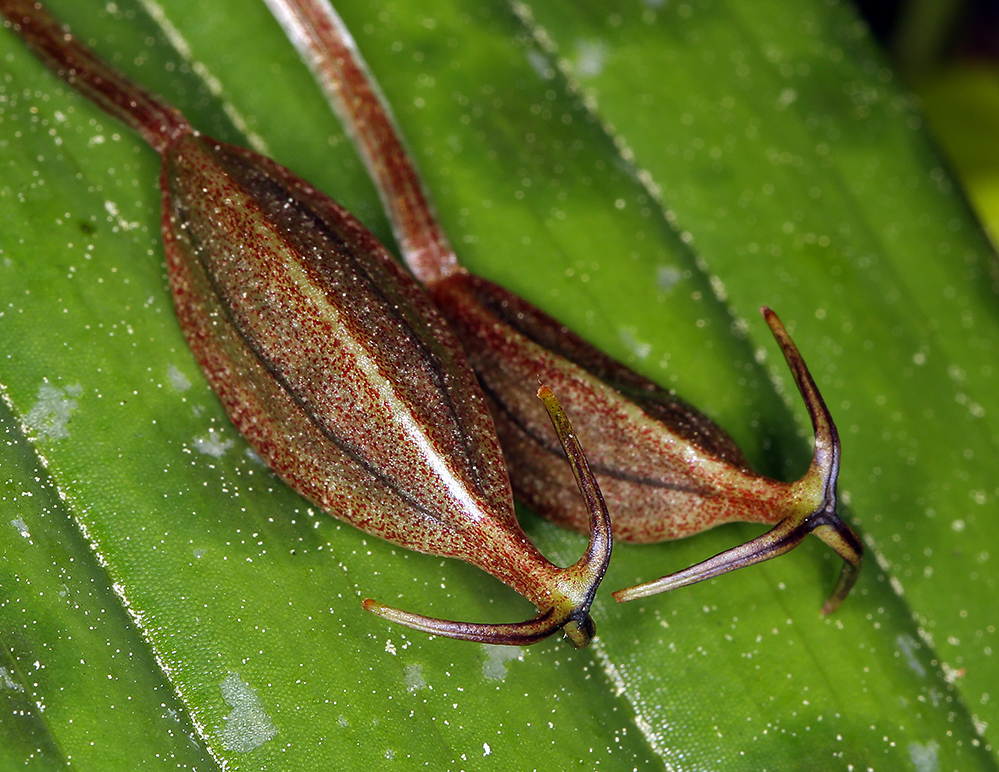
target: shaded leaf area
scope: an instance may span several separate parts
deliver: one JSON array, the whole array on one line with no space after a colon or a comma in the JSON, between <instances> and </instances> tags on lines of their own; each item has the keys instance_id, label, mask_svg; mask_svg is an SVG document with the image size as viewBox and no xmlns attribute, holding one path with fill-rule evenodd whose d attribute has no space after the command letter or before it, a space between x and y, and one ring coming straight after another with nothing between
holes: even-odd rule
<instances>
[{"instance_id":1,"label":"shaded leaf area","mask_svg":"<svg viewBox=\"0 0 999 772\"><path fill-rule=\"evenodd\" d=\"M142 633L134 633L120 602L88 622L110 651L135 651L130 705L164 728L169 684L186 710L177 727L162 731L163 751L128 741L126 722L117 750L132 757L110 762L70 722L71 712L30 713L43 758L59 763L69 755L81 769L183 763L201 768L200 746L229 768L994 769L990 757L923 631L940 647L942 618L924 596L911 591L916 560L937 576L953 571L968 581L948 588L953 614L971 608L967 570L978 555L943 528L929 556L893 536L920 533L913 518L916 496L948 527L975 477L960 478L949 455L945 479L918 431L892 416L922 395L949 421L985 438L981 423L953 407L955 383L934 353L957 343L897 298L887 318L862 303L869 278L854 263L888 270L863 246L826 263L855 279L841 289L796 251L793 229L779 256L758 248L782 237L787 215L747 202L744 215L709 224L667 198L696 248L666 220L657 201L635 179L614 138L627 140L641 168L654 169L631 132L613 134L570 92L551 52L534 41L537 30L502 5L454 2L433 10L361 3L342 9L417 154L448 230L463 260L527 296L614 354L677 387L730 429L759 468L788 477L807 465L798 404L792 410L770 383L791 383L781 368L762 367L756 349L776 353L749 309L769 301L783 312L847 433L844 479L858 521L884 555L887 574L870 561L854 594L831 620L817 615L840 566L818 543L779 560L705 585L628 605L614 604L605 590L593 609L601 638L590 651L574 652L555 639L524 651L495 650L403 632L360 611L365 595L428 614L496 622L526 616L523 602L476 570L392 548L312 510L271 476L233 431L188 354L170 308L158 235L157 157L39 67L8 31L0 35L5 67L0 107L0 382L24 441L14 429L4 455L1 482L16 491L39 475L39 496L1 500L4 553L22 585L68 569L105 591L114 584ZM166 25L134 3L53 5L84 36L134 76L177 103L200 129L237 142L252 141L350 207L386 239L376 196L303 66L263 9L232 1L163 3ZM756 531L734 526L674 545L617 548L606 590L685 566ZM33 679L11 631L52 612L27 592L2 607L0 622L14 683L0 694L23 706ZM937 209L912 209L897 223L948 230L962 255L978 246L964 208L937 187ZM586 540L524 515L525 526L564 565L579 556ZM986 298L965 265L960 271L923 257L921 280L953 283L956 298ZM747 28L734 7L689 14L674 25ZM724 268L713 240L733 220L749 222L766 240L749 250L751 231L732 227L733 257ZM4 525L20 517L37 544L80 545L66 558L33 555L17 527ZM868 232L866 210L830 210L824 228ZM886 163L911 164L912 174L929 175L927 149L907 161L904 146L879 145ZM862 73L870 54L862 40L841 59L861 70L852 83L874 88L880 71ZM46 674L69 672L77 657L68 647L46 653ZM922 366L901 359L922 329L933 346ZM817 18L815 36L831 40L850 20ZM904 111L880 122L918 143ZM642 43L648 56L679 45L655 35ZM645 83L667 84L672 68L645 73ZM842 93L839 71L824 72L830 94ZM990 456L966 458L961 468L971 476ZM979 542L986 524L961 515ZM665 139L660 125L646 131L650 144ZM911 464L898 451L918 439ZM198 746L185 746L189 720Z\"/></svg>"},{"instance_id":2,"label":"shaded leaf area","mask_svg":"<svg viewBox=\"0 0 999 772\"><path fill-rule=\"evenodd\" d=\"M938 137L983 222L993 235L999 232L999 150L991 140L999 126L999 75L995 67L973 61L957 61L921 82L918 90L934 135Z\"/></svg>"},{"instance_id":3,"label":"shaded leaf area","mask_svg":"<svg viewBox=\"0 0 999 772\"><path fill-rule=\"evenodd\" d=\"M723 280L734 313L747 316L764 301L794 318L799 346L820 356L810 358L845 435L842 483L881 563L886 566L943 663L955 676L980 728L999 725L993 686L999 678L995 605L988 600L999 579L990 546L996 542L996 454L999 395L994 386L999 323L992 273L996 257L924 129L923 121L847 4L820 6L802 2L798 11L748 4L687 6L701 24L685 24L683 8L612 16L593 4L568 14L568 4L539 5L528 25L549 31L550 48L634 154L636 167L646 171L680 226L692 232L709 269ZM586 51L603 51L599 68L587 64ZM649 77L666 70L670 78Z\"/></svg>"}]
</instances>

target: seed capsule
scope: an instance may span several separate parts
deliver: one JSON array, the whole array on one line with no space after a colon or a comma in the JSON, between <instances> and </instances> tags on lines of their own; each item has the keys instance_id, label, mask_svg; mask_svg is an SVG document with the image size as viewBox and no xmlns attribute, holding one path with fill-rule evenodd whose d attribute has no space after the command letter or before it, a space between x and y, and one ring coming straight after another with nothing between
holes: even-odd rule
<instances>
[{"instance_id":1,"label":"seed capsule","mask_svg":"<svg viewBox=\"0 0 999 772\"><path fill-rule=\"evenodd\" d=\"M501 644L529 644L562 628L575 646L586 646L594 632L588 610L611 555L610 521L599 492L563 413L548 388L540 392L593 519L589 549L576 565L562 570L544 558L525 536L515 518L509 481L486 401L456 339L419 286L352 216L300 178L261 155L199 135L176 109L129 82L61 28L40 4L18 0L0 0L0 8L12 27L50 68L110 113L141 133L162 156L163 234L170 284L177 314L191 350L235 426L278 477L323 510L367 532L413 550L464 560L482 568L533 602L541 613L525 623L495 625L446 622L392 609L369 600L364 607L387 618L440 635Z\"/></svg>"},{"instance_id":2,"label":"seed capsule","mask_svg":"<svg viewBox=\"0 0 999 772\"><path fill-rule=\"evenodd\" d=\"M539 513L570 528L585 529L586 517L575 496L572 479L561 464L563 455L525 383L538 378L558 392L574 420L604 494L614 513L614 538L641 543L681 538L727 522L743 521L775 524L771 532L700 564L614 595L623 601L682 586L774 557L793 548L809 533L815 533L844 559L843 571L822 612L831 613L851 589L861 566L862 546L857 536L835 513L840 447L835 425L801 357L777 316L767 309L762 311L786 358L809 411L815 431L815 451L810 470L796 483L779 482L753 472L732 439L706 416L673 394L610 358L522 299L463 269L435 217L381 95L371 79L351 37L329 4L320 0L266 0L314 74L358 146L389 215L406 262L457 333L488 396L509 467L515 494Z\"/></svg>"}]
</instances>

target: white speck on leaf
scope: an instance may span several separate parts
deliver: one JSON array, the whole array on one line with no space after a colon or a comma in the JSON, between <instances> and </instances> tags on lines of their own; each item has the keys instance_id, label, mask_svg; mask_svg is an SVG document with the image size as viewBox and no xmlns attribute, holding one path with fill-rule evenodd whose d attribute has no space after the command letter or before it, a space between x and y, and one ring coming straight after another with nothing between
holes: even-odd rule
<instances>
[{"instance_id":1,"label":"white speck on leaf","mask_svg":"<svg viewBox=\"0 0 999 772\"><path fill-rule=\"evenodd\" d=\"M483 648L487 655L487 659L483 664L483 674L485 678L492 680L504 680L507 673L506 662L513 660L523 661L524 657L524 650L519 647L502 646L483 644Z\"/></svg>"},{"instance_id":2,"label":"white speck on leaf","mask_svg":"<svg viewBox=\"0 0 999 772\"><path fill-rule=\"evenodd\" d=\"M195 448L201 453L216 458L221 458L234 444L234 440L222 440L214 430L210 430L208 436L195 438L194 443Z\"/></svg>"},{"instance_id":3,"label":"white speck on leaf","mask_svg":"<svg viewBox=\"0 0 999 772\"><path fill-rule=\"evenodd\" d=\"M25 522L20 516L10 521L11 525L17 530L21 537L26 539L30 539L30 532Z\"/></svg>"},{"instance_id":4,"label":"white speck on leaf","mask_svg":"<svg viewBox=\"0 0 999 772\"><path fill-rule=\"evenodd\" d=\"M78 384L64 389L55 387L45 382L39 389L36 401L24 419L30 434L37 438L46 438L54 440L69 438L70 434L67 427L73 412L77 410L78 404L76 400L69 397L81 395L82 389Z\"/></svg>"},{"instance_id":5,"label":"white speck on leaf","mask_svg":"<svg viewBox=\"0 0 999 772\"><path fill-rule=\"evenodd\" d=\"M937 751L940 747L937 742L932 740L924 745L916 742L909 743L908 748L910 758L917 772L938 772L939 766Z\"/></svg>"},{"instance_id":6,"label":"white speck on leaf","mask_svg":"<svg viewBox=\"0 0 999 772\"><path fill-rule=\"evenodd\" d=\"M798 95L795 89L789 88L785 88L781 92L777 100L777 105L778 109L783 109L794 103L797 99Z\"/></svg>"},{"instance_id":7,"label":"white speck on leaf","mask_svg":"<svg viewBox=\"0 0 999 772\"><path fill-rule=\"evenodd\" d=\"M183 392L190 388L192 384L185 374L174 365L170 365L167 374L169 380L172 386L179 392Z\"/></svg>"},{"instance_id":8,"label":"white speck on leaf","mask_svg":"<svg viewBox=\"0 0 999 772\"><path fill-rule=\"evenodd\" d=\"M232 672L220 684L222 696L233 712L223 718L225 722L220 734L223 747L227 750L239 752L249 752L275 737L277 729L265 711L255 690L242 680L238 674Z\"/></svg>"}]
</instances>

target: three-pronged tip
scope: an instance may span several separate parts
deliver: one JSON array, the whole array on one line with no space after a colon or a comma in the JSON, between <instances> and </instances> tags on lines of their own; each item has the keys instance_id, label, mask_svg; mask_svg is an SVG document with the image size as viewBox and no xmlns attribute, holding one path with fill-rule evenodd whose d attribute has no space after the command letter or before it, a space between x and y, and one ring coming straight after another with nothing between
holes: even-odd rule
<instances>
[{"instance_id":1,"label":"three-pronged tip","mask_svg":"<svg viewBox=\"0 0 999 772\"><path fill-rule=\"evenodd\" d=\"M542 383L536 394L544 405L572 471L585 505L589 513L590 539L587 551L575 565L562 571L567 580L565 586L574 588L567 596L574 598L573 605L562 609L565 614L564 633L575 648L586 647L595 635L595 626L588 611L609 564L613 543L611 519L597 481L588 463L584 452L569 420L551 388Z\"/></svg>"},{"instance_id":2,"label":"three-pronged tip","mask_svg":"<svg viewBox=\"0 0 999 772\"><path fill-rule=\"evenodd\" d=\"M793 512L777 523L771 531L731 550L726 551L690 568L638 585L614 592L613 597L619 602L626 602L686 586L741 568L768 560L791 550L812 532L834 550L845 562L835 589L822 607L823 615L832 613L849 593L857 578L861 563L862 545L858 537L836 514L836 485L839 469L840 446L835 424L797 347L776 313L764 305L760 310L782 351L808 410L815 434L815 447L813 461L808 473L794 486L802 497L799 503L806 507Z\"/></svg>"}]
</instances>

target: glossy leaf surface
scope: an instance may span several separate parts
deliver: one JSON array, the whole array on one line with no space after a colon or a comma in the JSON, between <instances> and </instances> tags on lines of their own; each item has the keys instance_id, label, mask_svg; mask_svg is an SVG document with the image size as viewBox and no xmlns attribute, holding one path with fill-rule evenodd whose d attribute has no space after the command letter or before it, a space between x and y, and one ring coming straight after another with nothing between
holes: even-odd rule
<instances>
[{"instance_id":1,"label":"glossy leaf surface","mask_svg":"<svg viewBox=\"0 0 999 772\"><path fill-rule=\"evenodd\" d=\"M515 768L820 769L994 769L995 683L994 541L996 391L990 385L999 333L985 244L889 74L846 8L801 2L774 9L767 3L552 8L543 36L505 6L455 2L430 11L366 3L340 8L395 109L461 258L701 407L733 434L756 468L789 479L808 464L807 423L791 393L786 406L769 376L792 388L755 309L765 302L781 312L831 406L845 440L841 486L885 571L870 561L855 592L833 618L818 617L839 562L817 543L739 576L620 607L608 591L696 561L759 532L751 527L727 527L681 543L619 547L594 611L601 635L592 651L574 652L555 640L515 655L397 631L360 610L360 593L471 619L517 618L526 605L474 569L400 551L313 512L247 455L188 354L170 308L159 245L155 154L51 77L4 31L0 163L0 383L11 408L2 459L3 639L11 682L0 693L30 720L30 743L5 709L0 752L45 768L70 755L79 768L265 768ZM162 19L190 48L183 54L144 5L56 2L53 9L138 80L177 103L200 129L242 143L237 116L273 157L332 195L387 239L376 196L307 73L262 5L170 1ZM563 565L578 556L585 540L525 517L527 531ZM596 96L594 117L568 92L556 57L535 39L553 42ZM636 167L661 186L679 235L632 173ZM88 606L64 609L59 590L85 580ZM132 743L126 713L148 733ZM615 140L634 151L634 167L623 161Z\"/></svg>"}]
</instances>

